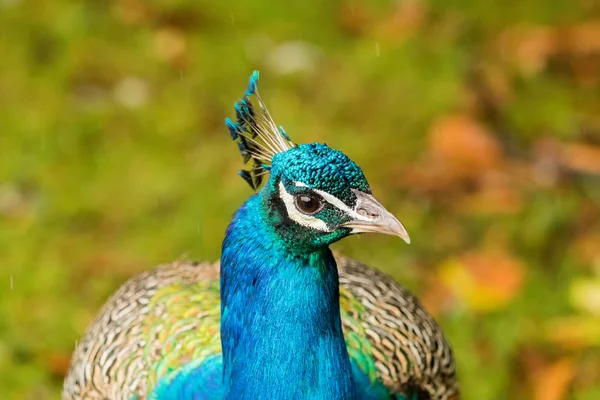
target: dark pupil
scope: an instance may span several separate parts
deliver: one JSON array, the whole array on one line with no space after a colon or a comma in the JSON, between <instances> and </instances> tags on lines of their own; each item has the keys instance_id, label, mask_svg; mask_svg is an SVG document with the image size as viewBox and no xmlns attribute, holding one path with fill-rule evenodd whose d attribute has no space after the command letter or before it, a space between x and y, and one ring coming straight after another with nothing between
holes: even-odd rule
<instances>
[{"instance_id":1,"label":"dark pupil","mask_svg":"<svg viewBox=\"0 0 600 400\"><path fill-rule=\"evenodd\" d=\"M297 203L298 207L302 212L306 213L311 214L317 211L320 205L318 201L310 197L306 196L301 196L297 198Z\"/></svg>"}]
</instances>

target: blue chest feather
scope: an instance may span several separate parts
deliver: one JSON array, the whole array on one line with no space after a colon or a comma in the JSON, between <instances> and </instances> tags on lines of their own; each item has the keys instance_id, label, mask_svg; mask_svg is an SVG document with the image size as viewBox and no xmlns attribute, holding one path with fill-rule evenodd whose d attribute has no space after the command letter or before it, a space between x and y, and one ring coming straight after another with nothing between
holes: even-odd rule
<instances>
[{"instance_id":1,"label":"blue chest feather","mask_svg":"<svg viewBox=\"0 0 600 400\"><path fill-rule=\"evenodd\" d=\"M173 372L173 376L164 377L149 398L160 400L222 400L224 396L222 357L218 355L204 360L200 363L191 362L180 369ZM373 386L368 377L352 362L352 370L357 400L419 400L416 394L407 396L400 394L391 397L384 385L378 383ZM139 400L135 398L130 400Z\"/></svg>"},{"instance_id":2,"label":"blue chest feather","mask_svg":"<svg viewBox=\"0 0 600 400\"><path fill-rule=\"evenodd\" d=\"M214 356L200 362L191 362L160 381L150 398L171 400L190 399L287 399L359 399L363 400L390 399L389 394L383 385L373 386L367 377L349 359L340 321L338 274L333 256L327 248L308 254L291 252L263 220L260 195L255 195L237 213L228 229L223 245L221 263L221 328L222 356Z\"/></svg>"},{"instance_id":3,"label":"blue chest feather","mask_svg":"<svg viewBox=\"0 0 600 400\"><path fill-rule=\"evenodd\" d=\"M223 246L221 262L221 333L224 367L225 397L233 399L267 397L274 399L338 398L351 399L355 397L350 364L342 331L339 307L339 284L335 262L329 250L300 255L291 253L262 220L260 196L254 196L238 212L228 230Z\"/></svg>"}]
</instances>

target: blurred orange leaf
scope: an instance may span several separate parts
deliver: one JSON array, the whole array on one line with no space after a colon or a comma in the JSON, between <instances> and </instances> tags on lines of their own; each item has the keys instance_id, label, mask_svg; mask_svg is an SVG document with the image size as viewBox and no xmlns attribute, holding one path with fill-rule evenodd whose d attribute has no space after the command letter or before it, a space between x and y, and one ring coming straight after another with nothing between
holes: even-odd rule
<instances>
[{"instance_id":1,"label":"blurred orange leaf","mask_svg":"<svg viewBox=\"0 0 600 400\"><path fill-rule=\"evenodd\" d=\"M570 168L578 171L597 174L600 174L600 146L597 146L585 144L564 144L562 147L562 160L565 165Z\"/></svg>"},{"instance_id":2,"label":"blurred orange leaf","mask_svg":"<svg viewBox=\"0 0 600 400\"><path fill-rule=\"evenodd\" d=\"M600 242L600 234L588 234L577 239L574 246L573 251L574 256L578 258L580 262L591 267L595 265L600 266L600 246L598 245Z\"/></svg>"},{"instance_id":3,"label":"blurred orange leaf","mask_svg":"<svg viewBox=\"0 0 600 400\"><path fill-rule=\"evenodd\" d=\"M53 375L62 377L65 376L70 364L71 354L66 352L52 352L43 356L43 362L47 368Z\"/></svg>"},{"instance_id":4,"label":"blurred orange leaf","mask_svg":"<svg viewBox=\"0 0 600 400\"><path fill-rule=\"evenodd\" d=\"M533 388L534 400L559 400L566 399L568 388L573 379L575 372L573 361L569 359L562 359L549 365L546 365L539 370L534 377Z\"/></svg>"},{"instance_id":5,"label":"blurred orange leaf","mask_svg":"<svg viewBox=\"0 0 600 400\"><path fill-rule=\"evenodd\" d=\"M432 277L430 280L427 291L420 297L420 299L426 310L435 317L438 317L445 309L452 305L454 297L453 295L439 277Z\"/></svg>"},{"instance_id":6,"label":"blurred orange leaf","mask_svg":"<svg viewBox=\"0 0 600 400\"><path fill-rule=\"evenodd\" d=\"M499 38L499 45L502 56L523 72L530 73L536 73L540 71L545 67L549 57L557 52L558 48L558 44L556 31L550 27L540 26L513 26L502 32Z\"/></svg>"},{"instance_id":7,"label":"blurred orange leaf","mask_svg":"<svg viewBox=\"0 0 600 400\"><path fill-rule=\"evenodd\" d=\"M569 28L562 36L566 38L565 42L565 51L568 51L576 53L596 53L600 52L600 20L590 21Z\"/></svg>"},{"instance_id":8,"label":"blurred orange leaf","mask_svg":"<svg viewBox=\"0 0 600 400\"><path fill-rule=\"evenodd\" d=\"M430 132L429 143L431 153L451 170L447 172L462 176L469 176L490 170L500 164L502 156L501 148L497 140L489 130L467 115L461 114L445 115L434 122Z\"/></svg>"},{"instance_id":9,"label":"blurred orange leaf","mask_svg":"<svg viewBox=\"0 0 600 400\"><path fill-rule=\"evenodd\" d=\"M498 250L485 251L468 253L456 259L450 260L443 264L439 271L439 275L443 283L453 294L456 298L460 299L471 309L479 311L489 311L501 308L511 301L520 291L523 285L525 270L523 263L519 260L505 252Z\"/></svg>"},{"instance_id":10,"label":"blurred orange leaf","mask_svg":"<svg viewBox=\"0 0 600 400\"><path fill-rule=\"evenodd\" d=\"M479 190L474 193L468 195L459 202L456 203L457 208L463 212L471 214L475 213L480 214L512 214L520 211L523 203L522 194L514 185L506 171L499 171L486 174L481 180L481 186Z\"/></svg>"}]
</instances>

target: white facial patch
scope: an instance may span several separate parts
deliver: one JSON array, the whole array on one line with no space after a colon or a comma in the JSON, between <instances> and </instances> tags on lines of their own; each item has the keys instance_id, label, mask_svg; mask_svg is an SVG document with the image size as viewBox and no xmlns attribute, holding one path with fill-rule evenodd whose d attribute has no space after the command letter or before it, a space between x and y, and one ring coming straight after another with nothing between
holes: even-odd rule
<instances>
[{"instance_id":1,"label":"white facial patch","mask_svg":"<svg viewBox=\"0 0 600 400\"><path fill-rule=\"evenodd\" d=\"M309 227L320 231L327 232L331 231L325 222L313 216L307 215L301 212L296 208L294 196L287 192L282 182L279 182L279 194L285 205L289 217L297 223L303 226ZM360 213L349 207L342 201L336 197L324 191L316 189L311 189L314 193L318 194L327 202L332 206L340 210L354 220L361 220L369 223L375 219ZM296 187L306 187L308 186L298 180L293 182Z\"/></svg>"},{"instance_id":2,"label":"white facial patch","mask_svg":"<svg viewBox=\"0 0 600 400\"><path fill-rule=\"evenodd\" d=\"M300 225L324 232L331 232L326 223L322 220L313 216L307 215L301 212L296 208L294 196L287 192L282 182L280 180L279 187L279 193L280 197L284 203L289 218L291 219Z\"/></svg>"}]
</instances>

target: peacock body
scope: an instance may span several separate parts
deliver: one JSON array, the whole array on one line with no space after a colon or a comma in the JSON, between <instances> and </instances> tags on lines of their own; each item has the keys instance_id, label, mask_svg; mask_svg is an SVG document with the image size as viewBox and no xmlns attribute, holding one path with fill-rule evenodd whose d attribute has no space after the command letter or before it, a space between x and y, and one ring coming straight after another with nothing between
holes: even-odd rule
<instances>
[{"instance_id":1,"label":"peacock body","mask_svg":"<svg viewBox=\"0 0 600 400\"><path fill-rule=\"evenodd\" d=\"M251 169L240 174L256 190L269 172L265 185L236 212L224 238L220 263L175 262L141 274L124 284L108 301L75 350L63 392L63 399L175 399L358 399L447 400L459 398L452 353L439 327L413 296L388 277L357 262L331 253L328 245L350 234L369 232L395 234L409 241L405 228L373 196L361 169L342 153L321 144L295 145L281 127L277 128L257 92L258 73L253 74L244 98L236 104L237 121L226 120L231 134ZM256 98L260 107L255 107L250 98Z\"/></svg>"}]
</instances>

